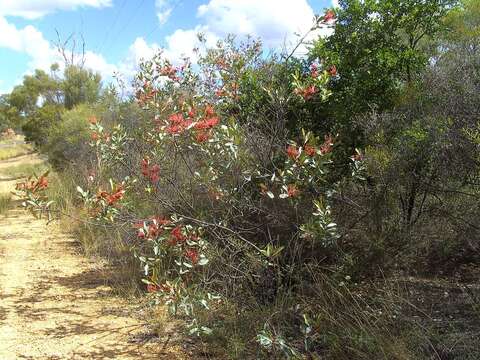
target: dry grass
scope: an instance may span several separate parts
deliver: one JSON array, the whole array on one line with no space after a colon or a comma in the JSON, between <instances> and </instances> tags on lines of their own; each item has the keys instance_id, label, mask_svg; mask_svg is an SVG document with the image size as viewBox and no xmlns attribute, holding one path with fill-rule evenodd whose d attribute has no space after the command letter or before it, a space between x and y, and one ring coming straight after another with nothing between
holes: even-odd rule
<instances>
[{"instance_id":1,"label":"dry grass","mask_svg":"<svg viewBox=\"0 0 480 360\"><path fill-rule=\"evenodd\" d=\"M10 208L12 201L10 195L0 195L0 215L6 215L6 214Z\"/></svg>"},{"instance_id":2,"label":"dry grass","mask_svg":"<svg viewBox=\"0 0 480 360\"><path fill-rule=\"evenodd\" d=\"M50 173L50 184L55 184L47 190L47 197L54 202L54 208L58 211L60 227L67 233L73 235L82 253L89 257L96 258L106 262L112 269L113 278L111 280L114 291L120 296L129 298L138 296L141 292L139 285L141 284L139 266L136 260L132 255L132 251L130 247L125 241L122 231L89 223L82 220L86 218L76 187L78 176L74 171L66 170L60 175Z\"/></svg>"},{"instance_id":3,"label":"dry grass","mask_svg":"<svg viewBox=\"0 0 480 360\"><path fill-rule=\"evenodd\" d=\"M16 179L28 177L34 175L40 175L48 170L48 165L44 163L39 163L35 164L23 164L11 166L3 169L0 174L0 177L12 179Z\"/></svg>"},{"instance_id":4,"label":"dry grass","mask_svg":"<svg viewBox=\"0 0 480 360\"><path fill-rule=\"evenodd\" d=\"M21 144L10 147L0 148L0 161L5 160L24 155L31 153L32 153L33 149L31 145L27 144Z\"/></svg>"}]
</instances>

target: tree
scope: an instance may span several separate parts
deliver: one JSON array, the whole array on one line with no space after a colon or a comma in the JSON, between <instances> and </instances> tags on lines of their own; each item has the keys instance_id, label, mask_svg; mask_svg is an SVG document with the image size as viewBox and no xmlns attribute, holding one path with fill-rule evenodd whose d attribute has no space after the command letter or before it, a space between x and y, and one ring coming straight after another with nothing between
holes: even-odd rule
<instances>
[{"instance_id":1,"label":"tree","mask_svg":"<svg viewBox=\"0 0 480 360\"><path fill-rule=\"evenodd\" d=\"M343 129L351 140L351 146L359 145L358 134L352 133L351 121L355 116L370 111L373 107L380 111L392 108L398 101L400 92L413 81L415 75L421 72L427 64L431 53L427 43L443 30L442 20L449 12L456 1L452 0L340 0L334 34L326 39L319 39L309 53L311 58L319 58L327 64L336 66L339 75L332 85L333 96L327 106L327 115L336 118L337 127Z\"/></svg>"},{"instance_id":2,"label":"tree","mask_svg":"<svg viewBox=\"0 0 480 360\"><path fill-rule=\"evenodd\" d=\"M64 96L64 105L66 109L71 109L78 104L87 103L94 103L99 97L101 86L101 78L99 74L77 66L67 66L64 72L64 78L62 84L62 88Z\"/></svg>"}]
</instances>

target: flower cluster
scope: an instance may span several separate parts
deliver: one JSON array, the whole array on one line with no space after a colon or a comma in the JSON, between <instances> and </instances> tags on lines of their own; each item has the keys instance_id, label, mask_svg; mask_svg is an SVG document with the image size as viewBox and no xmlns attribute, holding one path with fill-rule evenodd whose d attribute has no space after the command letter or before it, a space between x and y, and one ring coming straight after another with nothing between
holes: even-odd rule
<instances>
[{"instance_id":1,"label":"flower cluster","mask_svg":"<svg viewBox=\"0 0 480 360\"><path fill-rule=\"evenodd\" d=\"M47 175L43 175L36 180L28 180L24 182L18 183L16 185L16 190L19 191L29 192L34 193L38 191L44 190L48 188L48 180L46 176Z\"/></svg>"},{"instance_id":2,"label":"flower cluster","mask_svg":"<svg viewBox=\"0 0 480 360\"><path fill-rule=\"evenodd\" d=\"M326 167L331 161L329 156L333 150L334 142L333 136L329 135L325 137L323 142L319 142L317 138L310 133L304 133L304 142L302 146L299 146L293 142L287 146L285 153L286 159L283 170L271 177L272 181L268 186L264 183L259 184L261 194L266 195L272 199L277 196L282 199L295 198L302 194L302 187L313 189L323 184L326 171ZM313 191L317 193L321 191Z\"/></svg>"},{"instance_id":3,"label":"flower cluster","mask_svg":"<svg viewBox=\"0 0 480 360\"><path fill-rule=\"evenodd\" d=\"M146 178L147 178L153 183L154 183L158 182L160 178L159 176L160 170L160 166L156 164L152 165L151 166L150 161L148 158L144 158L141 162L141 169L142 175Z\"/></svg>"},{"instance_id":4,"label":"flower cluster","mask_svg":"<svg viewBox=\"0 0 480 360\"><path fill-rule=\"evenodd\" d=\"M326 86L332 77L337 77L337 71L335 65L327 67L315 62L309 65L308 72L302 73L298 73L294 75L293 88L294 86L294 93L305 101L311 100L318 95L322 101L329 97L331 93Z\"/></svg>"},{"instance_id":5,"label":"flower cluster","mask_svg":"<svg viewBox=\"0 0 480 360\"><path fill-rule=\"evenodd\" d=\"M123 199L125 192L124 186L122 185L114 185L112 191L110 192L99 190L97 194L97 201L101 202L105 202L108 206L112 206L116 205L119 201Z\"/></svg>"},{"instance_id":6,"label":"flower cluster","mask_svg":"<svg viewBox=\"0 0 480 360\"><path fill-rule=\"evenodd\" d=\"M136 236L139 240L146 241L148 246L138 258L142 262L146 277L144 281L147 285L147 292L155 293L164 298L165 302L171 307L172 312L176 312L183 295L186 295L187 287L198 268L207 265L208 260L205 254L206 244L201 235L202 229L182 224L180 219L170 219L160 216L156 216L149 219L137 221L132 225L136 232ZM172 257L176 266L168 271L168 280L164 275L160 277L160 267L164 258Z\"/></svg>"},{"instance_id":7,"label":"flower cluster","mask_svg":"<svg viewBox=\"0 0 480 360\"><path fill-rule=\"evenodd\" d=\"M331 9L327 10L323 18L323 23L327 24L331 24L331 23L335 22L336 18L336 16L335 12Z\"/></svg>"},{"instance_id":8,"label":"flower cluster","mask_svg":"<svg viewBox=\"0 0 480 360\"><path fill-rule=\"evenodd\" d=\"M297 161L302 153L306 154L309 157L313 157L317 155L325 155L331 153L333 149L334 141L333 137L330 135L326 136L324 141L318 148L314 145L306 143L303 147L298 147L295 145L288 145L286 152L287 157L292 160Z\"/></svg>"},{"instance_id":9,"label":"flower cluster","mask_svg":"<svg viewBox=\"0 0 480 360\"><path fill-rule=\"evenodd\" d=\"M151 101L155 99L155 97L157 94L157 90L152 87L151 83L146 81L147 82L144 82L142 87L136 91L135 96L137 103L141 106L143 106L147 104Z\"/></svg>"},{"instance_id":10,"label":"flower cluster","mask_svg":"<svg viewBox=\"0 0 480 360\"><path fill-rule=\"evenodd\" d=\"M77 190L83 201L91 218L93 218L97 221L102 222L114 222L116 217L126 205L125 198L127 191L135 181L130 179L128 176L120 183L116 183L110 178L110 191L107 191L100 188L96 191L84 190L79 186L77 186ZM93 185L92 181L87 184Z\"/></svg>"},{"instance_id":11,"label":"flower cluster","mask_svg":"<svg viewBox=\"0 0 480 360\"><path fill-rule=\"evenodd\" d=\"M25 181L16 184L16 191L15 195L19 197L22 201L22 206L31 212L34 216L41 215L45 213L50 220L51 214L50 206L53 204L53 201L49 201L44 191L48 188L49 184L47 176L48 176L48 171L39 177L35 176L34 178L30 177Z\"/></svg>"},{"instance_id":12,"label":"flower cluster","mask_svg":"<svg viewBox=\"0 0 480 360\"><path fill-rule=\"evenodd\" d=\"M192 133L196 142L201 143L205 142L212 137L212 129L220 123L220 120L211 104L207 104L201 109L192 106L188 108L187 116L185 116L184 112L177 112L169 116L166 122L165 122L160 119L156 119L155 121L157 125L157 131L166 133L170 135L180 135L184 133L188 130L192 130Z\"/></svg>"}]
</instances>

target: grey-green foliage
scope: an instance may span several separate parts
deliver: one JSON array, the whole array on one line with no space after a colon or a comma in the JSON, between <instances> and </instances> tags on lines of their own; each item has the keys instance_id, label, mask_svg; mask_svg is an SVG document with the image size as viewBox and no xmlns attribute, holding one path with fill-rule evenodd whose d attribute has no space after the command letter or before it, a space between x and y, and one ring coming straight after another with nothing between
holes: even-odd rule
<instances>
[{"instance_id":1,"label":"grey-green foliage","mask_svg":"<svg viewBox=\"0 0 480 360\"><path fill-rule=\"evenodd\" d=\"M68 66L64 72L64 78L61 84L61 88L64 98L64 107L71 110L75 105L85 103L93 104L99 98L101 87L101 78L99 74L92 71L74 66Z\"/></svg>"},{"instance_id":2,"label":"grey-green foliage","mask_svg":"<svg viewBox=\"0 0 480 360\"><path fill-rule=\"evenodd\" d=\"M59 120L49 127L46 136L47 140L41 149L48 154L49 159L53 166L60 168L72 162L78 161L81 156L88 153L89 141L89 136L88 119L95 114L95 108L87 104L81 104L71 109L63 112Z\"/></svg>"}]
</instances>

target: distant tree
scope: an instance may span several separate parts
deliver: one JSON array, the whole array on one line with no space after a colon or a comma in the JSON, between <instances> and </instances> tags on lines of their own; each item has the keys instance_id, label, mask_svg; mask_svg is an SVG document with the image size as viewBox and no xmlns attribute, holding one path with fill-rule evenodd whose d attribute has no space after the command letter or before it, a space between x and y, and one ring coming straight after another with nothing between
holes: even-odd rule
<instances>
[{"instance_id":1,"label":"distant tree","mask_svg":"<svg viewBox=\"0 0 480 360\"><path fill-rule=\"evenodd\" d=\"M61 120L61 116L65 109L69 110L80 104L93 104L99 99L101 88L101 79L100 75L78 66L66 66L62 76L58 74L59 66L55 64L51 68L51 73L49 74L42 70L36 70L33 75L25 76L21 85L16 86L10 94L3 99L0 111L5 119L1 122L21 126L28 140L34 142L38 145L44 145L50 127Z\"/></svg>"},{"instance_id":2,"label":"distant tree","mask_svg":"<svg viewBox=\"0 0 480 360\"><path fill-rule=\"evenodd\" d=\"M463 0L459 7L449 13L445 20L445 24L450 30L446 35L443 40L446 40L450 46L461 46L475 50L480 44L480 0Z\"/></svg>"},{"instance_id":3,"label":"distant tree","mask_svg":"<svg viewBox=\"0 0 480 360\"><path fill-rule=\"evenodd\" d=\"M64 72L64 78L62 82L62 89L64 96L64 105L66 109L71 109L78 104L87 103L93 103L98 100L101 88L101 76L97 73L91 71L77 66L68 66Z\"/></svg>"}]
</instances>

